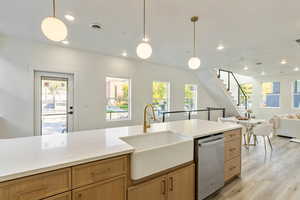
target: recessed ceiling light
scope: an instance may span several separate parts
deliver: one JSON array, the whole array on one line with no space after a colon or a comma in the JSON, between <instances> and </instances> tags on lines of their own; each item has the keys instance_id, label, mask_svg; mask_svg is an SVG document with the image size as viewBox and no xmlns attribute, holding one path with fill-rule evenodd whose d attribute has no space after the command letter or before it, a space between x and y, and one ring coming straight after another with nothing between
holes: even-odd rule
<instances>
[{"instance_id":1,"label":"recessed ceiling light","mask_svg":"<svg viewBox=\"0 0 300 200\"><path fill-rule=\"evenodd\" d=\"M74 21L75 19L75 17L69 14L65 14L67 15L64 15L65 19L67 19L69 21Z\"/></svg>"},{"instance_id":2,"label":"recessed ceiling light","mask_svg":"<svg viewBox=\"0 0 300 200\"><path fill-rule=\"evenodd\" d=\"M283 65L287 64L287 60L286 59L282 59L280 63Z\"/></svg>"},{"instance_id":3,"label":"recessed ceiling light","mask_svg":"<svg viewBox=\"0 0 300 200\"><path fill-rule=\"evenodd\" d=\"M261 75L264 76L265 74L264 70L263 72L262 70Z\"/></svg>"},{"instance_id":4,"label":"recessed ceiling light","mask_svg":"<svg viewBox=\"0 0 300 200\"><path fill-rule=\"evenodd\" d=\"M90 24L90 27L95 30L99 30L99 31L103 29L103 26L101 24L97 23L94 23Z\"/></svg>"},{"instance_id":5,"label":"recessed ceiling light","mask_svg":"<svg viewBox=\"0 0 300 200\"><path fill-rule=\"evenodd\" d=\"M69 44L69 41L65 40L61 42L64 44L67 45Z\"/></svg>"},{"instance_id":6,"label":"recessed ceiling light","mask_svg":"<svg viewBox=\"0 0 300 200\"><path fill-rule=\"evenodd\" d=\"M222 50L225 48L222 44L219 44L217 48L217 50L221 51Z\"/></svg>"},{"instance_id":7,"label":"recessed ceiling light","mask_svg":"<svg viewBox=\"0 0 300 200\"><path fill-rule=\"evenodd\" d=\"M295 66L294 71L299 71L299 69L300 68L296 67Z\"/></svg>"},{"instance_id":8,"label":"recessed ceiling light","mask_svg":"<svg viewBox=\"0 0 300 200\"><path fill-rule=\"evenodd\" d=\"M244 69L246 71L249 69L248 66L245 66Z\"/></svg>"},{"instance_id":9,"label":"recessed ceiling light","mask_svg":"<svg viewBox=\"0 0 300 200\"><path fill-rule=\"evenodd\" d=\"M122 54L123 57L127 57L128 55L126 51L125 50Z\"/></svg>"}]
</instances>

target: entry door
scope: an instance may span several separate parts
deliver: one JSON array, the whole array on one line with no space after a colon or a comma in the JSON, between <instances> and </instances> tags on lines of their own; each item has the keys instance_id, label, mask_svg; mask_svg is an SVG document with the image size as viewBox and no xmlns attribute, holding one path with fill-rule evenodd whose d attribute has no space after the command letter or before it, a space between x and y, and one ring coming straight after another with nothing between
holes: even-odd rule
<instances>
[{"instance_id":1,"label":"entry door","mask_svg":"<svg viewBox=\"0 0 300 200\"><path fill-rule=\"evenodd\" d=\"M72 74L55 73L39 72L35 72L35 94L36 102L35 100L36 116L36 135L46 135L66 133L73 130L73 115L74 111L73 102L73 79L74 79Z\"/></svg>"}]
</instances>

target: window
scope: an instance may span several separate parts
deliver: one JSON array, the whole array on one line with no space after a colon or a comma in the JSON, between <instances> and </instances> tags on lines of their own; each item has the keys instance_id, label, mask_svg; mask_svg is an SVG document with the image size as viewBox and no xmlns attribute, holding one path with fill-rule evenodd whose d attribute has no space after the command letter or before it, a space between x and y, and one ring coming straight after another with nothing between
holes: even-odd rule
<instances>
[{"instance_id":1,"label":"window","mask_svg":"<svg viewBox=\"0 0 300 200\"><path fill-rule=\"evenodd\" d=\"M186 111L195 110L197 109L197 85L187 84L185 86L185 91L184 89L185 95L184 104L184 108Z\"/></svg>"},{"instance_id":2,"label":"window","mask_svg":"<svg viewBox=\"0 0 300 200\"><path fill-rule=\"evenodd\" d=\"M294 80L293 89L293 107L296 108L300 108L300 80L296 80L295 82Z\"/></svg>"},{"instance_id":3,"label":"window","mask_svg":"<svg viewBox=\"0 0 300 200\"><path fill-rule=\"evenodd\" d=\"M263 107L277 108L280 107L280 82L264 82L263 84L262 82L262 87L263 103Z\"/></svg>"},{"instance_id":4,"label":"window","mask_svg":"<svg viewBox=\"0 0 300 200\"><path fill-rule=\"evenodd\" d=\"M164 82L154 81L152 87L153 92L152 96L153 96L152 104L153 104L158 117L161 117L163 112L165 112L169 110L169 84L168 82Z\"/></svg>"},{"instance_id":5,"label":"window","mask_svg":"<svg viewBox=\"0 0 300 200\"><path fill-rule=\"evenodd\" d=\"M241 87L244 92L246 95L247 96L247 100L248 108L251 108L252 106L252 101L253 89L253 85L250 83L243 83L245 84L241 84ZM245 103L245 98L243 94L242 93L241 91L241 102L240 102L243 106Z\"/></svg>"},{"instance_id":6,"label":"window","mask_svg":"<svg viewBox=\"0 0 300 200\"><path fill-rule=\"evenodd\" d=\"M110 121L123 120L129 120L130 118L130 80L128 79L115 78L107 77L106 80L106 96L107 100L106 105L106 120Z\"/></svg>"}]
</instances>

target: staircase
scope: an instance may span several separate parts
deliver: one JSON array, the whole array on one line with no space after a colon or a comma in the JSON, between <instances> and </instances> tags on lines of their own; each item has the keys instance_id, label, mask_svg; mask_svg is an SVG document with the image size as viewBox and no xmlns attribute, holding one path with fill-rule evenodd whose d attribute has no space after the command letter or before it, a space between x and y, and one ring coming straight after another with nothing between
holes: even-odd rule
<instances>
[{"instance_id":1,"label":"staircase","mask_svg":"<svg viewBox=\"0 0 300 200\"><path fill-rule=\"evenodd\" d=\"M226 108L226 116L245 116L248 106L248 97L243 90L234 73L227 70L219 69L217 70L211 70L213 71L206 70L202 70L198 75L202 83L210 93L213 98L216 99L219 106Z\"/></svg>"},{"instance_id":2,"label":"staircase","mask_svg":"<svg viewBox=\"0 0 300 200\"><path fill-rule=\"evenodd\" d=\"M248 108L248 97L241 86L238 80L233 72L226 70L221 69L217 70L217 77L222 83L224 87L223 89L225 89L230 97L231 100L234 105L240 116L245 116Z\"/></svg>"}]
</instances>

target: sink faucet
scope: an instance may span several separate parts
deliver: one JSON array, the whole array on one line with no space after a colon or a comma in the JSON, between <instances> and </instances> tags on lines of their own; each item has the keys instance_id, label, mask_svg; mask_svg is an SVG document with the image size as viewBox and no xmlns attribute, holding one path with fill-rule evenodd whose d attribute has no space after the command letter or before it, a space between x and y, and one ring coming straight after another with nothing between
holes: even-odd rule
<instances>
[{"instance_id":1,"label":"sink faucet","mask_svg":"<svg viewBox=\"0 0 300 200\"><path fill-rule=\"evenodd\" d=\"M149 123L147 124L148 119L147 118L147 111L149 107L152 111L152 116L153 114L152 118L155 122L156 118L153 105L151 104L147 104L144 109L144 123L143 130L144 128L144 133L147 133L147 129L151 127L150 120L149 118Z\"/></svg>"}]
</instances>

